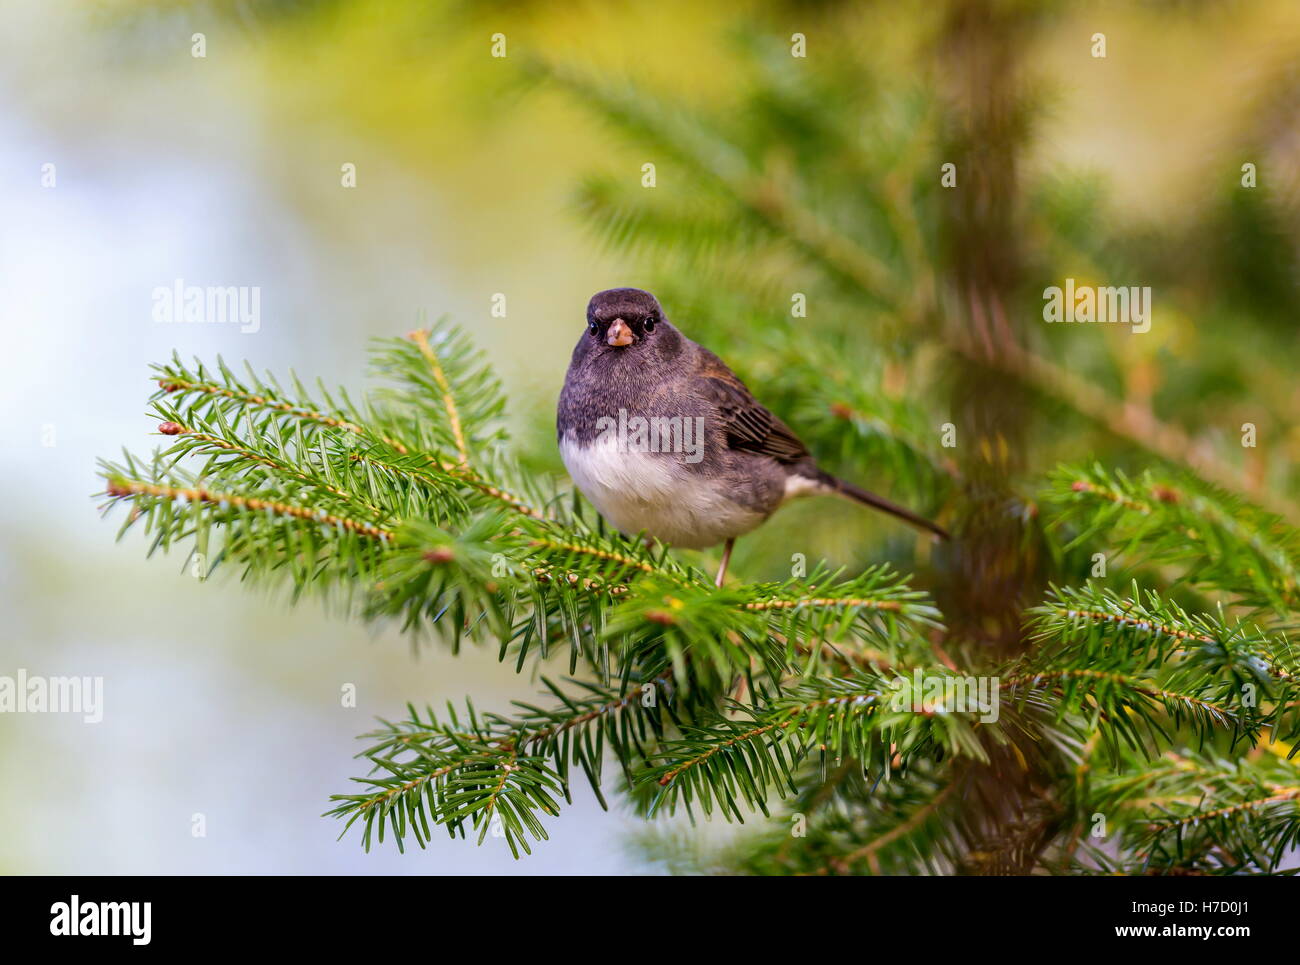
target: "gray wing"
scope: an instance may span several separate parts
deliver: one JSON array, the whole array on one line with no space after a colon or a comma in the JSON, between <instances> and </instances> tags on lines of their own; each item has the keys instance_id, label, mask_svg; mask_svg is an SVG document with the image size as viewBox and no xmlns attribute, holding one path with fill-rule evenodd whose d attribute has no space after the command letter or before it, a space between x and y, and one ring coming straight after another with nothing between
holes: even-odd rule
<instances>
[{"instance_id":1,"label":"gray wing","mask_svg":"<svg viewBox=\"0 0 1300 965\"><path fill-rule=\"evenodd\" d=\"M702 355L700 375L701 395L715 405L722 420L729 448L766 455L786 465L810 460L809 451L793 431L757 401L745 385L715 356L705 351Z\"/></svg>"}]
</instances>

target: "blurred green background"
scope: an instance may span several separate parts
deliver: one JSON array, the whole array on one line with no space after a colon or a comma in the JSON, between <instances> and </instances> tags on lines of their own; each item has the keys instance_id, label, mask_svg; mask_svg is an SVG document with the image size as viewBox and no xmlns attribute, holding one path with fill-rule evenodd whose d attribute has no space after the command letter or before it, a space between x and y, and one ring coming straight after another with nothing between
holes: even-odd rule
<instances>
[{"instance_id":1,"label":"blurred green background","mask_svg":"<svg viewBox=\"0 0 1300 965\"><path fill-rule=\"evenodd\" d=\"M514 431L539 471L556 471L552 407L591 292L620 284L655 288L673 320L789 404L802 370L765 371L763 312L727 314L727 238L620 239L612 193L641 191L642 163L657 163L658 197L692 204L691 172L664 143L614 132L571 86L536 74L537 61L620 92L635 84L668 110L746 121L757 106L796 106L786 127L751 125L766 170L800 169L818 121L858 109L840 99L847 77L867 91L853 136L869 159L918 131L920 161L888 160L889 171L926 167L945 130L926 105L937 89L974 80L945 74L957 3L441 3L345 0L184 3L8 0L0 40L0 255L5 461L0 502L4 622L0 671L105 676L104 723L51 715L0 715L0 869L8 873L621 873L652 870L625 842L634 818L601 812L585 790L535 856L516 864L502 844L437 843L427 854L365 853L319 814L355 771L353 737L407 702L470 696L489 708L535 691L482 651L453 656L400 638L236 588L229 580L197 581L179 556L147 561L137 538L119 548L93 502L95 457L152 447L147 364L176 351L363 387L367 341L446 313L476 336L510 388ZM1070 274L1159 288L1150 334L1052 332L1044 351L1068 369L1088 370L1116 399L1151 408L1273 505L1294 501L1300 388L1294 377L1300 146L1300 6L1290 0L1117 3L990 3L984 5L1023 32L1013 42L1032 128L1018 143L1022 218L1015 223L1029 290ZM811 502L788 510L737 551L740 572L771 576L791 552L858 563L864 523L851 507ZM180 277L190 284L260 286L263 324L255 335L227 326L154 324L150 293ZM886 344L867 384L923 393L909 352L878 306L862 318ZM753 290L774 292L768 315L788 318L789 292L809 289L798 265L740 253ZM1047 424L1042 465L1123 447ZM808 36L807 84L779 99L792 33ZM808 341L846 339L843 315L828 325L813 313L797 336ZM813 165L812 190L857 176L835 156ZM796 427L833 446L813 424L829 410L819 401L787 413ZM1240 421L1256 421L1270 444L1243 453L1231 437ZM1262 185L1256 196L1238 191L1242 162L1258 164ZM340 186L340 165L356 164L357 187ZM489 56L494 33L506 35L507 58ZM1107 34L1107 58L1090 55L1095 32ZM345 683L358 687L357 707L339 706ZM493 294L507 295L507 317L491 316ZM193 33L206 35L206 58L191 56ZM190 836L193 814L206 816L207 837ZM41 186L44 164L55 164L57 186ZM923 204L917 233L929 244Z\"/></svg>"}]
</instances>

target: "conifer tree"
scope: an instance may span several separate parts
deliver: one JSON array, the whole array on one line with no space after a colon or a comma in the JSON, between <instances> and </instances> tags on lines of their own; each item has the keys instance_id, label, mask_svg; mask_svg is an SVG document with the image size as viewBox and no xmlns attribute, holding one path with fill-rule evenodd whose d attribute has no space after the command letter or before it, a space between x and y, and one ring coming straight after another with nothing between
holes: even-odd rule
<instances>
[{"instance_id":1,"label":"conifer tree","mask_svg":"<svg viewBox=\"0 0 1300 965\"><path fill-rule=\"evenodd\" d=\"M108 503L163 550L195 551L243 580L325 598L356 618L399 621L410 633L493 647L516 673L560 655L568 664L532 702L492 710L425 693L366 736L365 773L328 811L367 846L424 844L440 832L483 840L496 827L518 855L542 842L579 782L631 801L644 816L681 812L757 825L719 852L658 835L646 847L673 866L762 874L1039 873L1271 874L1293 869L1300 828L1300 663L1287 640L1300 610L1300 536L1288 522L1294 481L1277 469L1268 486L1254 486L1227 456L1234 425L1201 439L1202 409L1177 424L1134 389L1112 340L1028 324L1042 285L1070 264L1170 278L1175 297L1206 310L1197 287L1129 238L1107 237L1085 209L1105 201L1096 183L1067 177L1023 178L1017 170L1033 107L1010 65L1033 20L1017 5L954 4L937 40L983 82L946 91L942 77L900 85L862 57L828 57L812 70L768 36L743 39L757 78L746 103L706 114L557 65L534 63L534 80L577 100L633 143L656 146L660 186L651 192L624 175L593 173L579 188L575 207L605 242L651 264L661 302L725 355L826 462L950 521L955 537L946 549L853 522L856 563L755 580L791 553L765 545L719 590L699 558L612 533L527 440L514 444L503 429L506 395L469 337L446 322L376 345L373 364L382 386L364 398L178 358L157 367L152 407L167 447L104 465ZM1228 198L1204 219L1236 218L1248 236L1261 213ZM1226 285L1212 311L1231 316L1242 304ZM1286 380L1261 359L1255 386ZM948 192L939 176L950 159L960 186ZM1261 403L1261 432L1276 428L1280 417ZM1028 255L1017 238L1047 239Z\"/></svg>"}]
</instances>

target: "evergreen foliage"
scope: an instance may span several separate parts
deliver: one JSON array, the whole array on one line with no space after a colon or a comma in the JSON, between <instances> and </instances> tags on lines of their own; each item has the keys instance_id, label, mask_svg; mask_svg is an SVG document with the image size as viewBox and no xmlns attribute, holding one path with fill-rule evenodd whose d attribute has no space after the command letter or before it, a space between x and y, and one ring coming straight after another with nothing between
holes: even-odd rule
<instances>
[{"instance_id":1,"label":"evergreen foliage","mask_svg":"<svg viewBox=\"0 0 1300 965\"><path fill-rule=\"evenodd\" d=\"M960 860L979 831L952 815L964 766L1004 750L1037 756L1049 751L1078 778L1060 787L1060 836L1076 839L1058 859L1098 869L1156 863L1207 870L1274 869L1297 833L1294 770L1273 750L1300 737L1295 660L1279 628L1294 604L1294 533L1279 520L1209 487L1062 468L1048 491L1049 520L1083 541L1103 532L1144 559L1180 567L1180 579L1226 596L1215 612L1195 612L1135 583L1125 594L1095 583L1057 588L1027 614L1028 652L1012 661L978 667L1001 688L1001 717L990 725L974 713L896 708L900 682L919 671L932 678L961 676L940 648L944 624L931 599L884 564L851 576L819 568L804 578L715 589L701 570L609 531L563 490L523 476L502 457L501 392L461 332L439 327L378 346L375 366L392 384L362 402L249 373L173 362L158 368L153 411L174 442L147 461L129 456L104 468L110 507L129 504L124 527L144 526L158 550L183 544L248 582L287 582L294 596L322 594L360 616L398 619L412 632L431 631L455 647L464 639L491 640L518 671L563 650L575 679L546 682L545 700L496 714L472 707L416 708L368 735L370 773L331 810L366 843L428 841L436 827L482 840L494 820L516 852L530 850L581 778L601 795L625 787L645 814L684 811L739 820L780 806L813 816L809 840L761 839L743 866L797 871L942 868ZM1078 832L1096 812L1123 820L1124 851L1096 848Z\"/></svg>"},{"instance_id":2,"label":"evergreen foliage","mask_svg":"<svg viewBox=\"0 0 1300 965\"><path fill-rule=\"evenodd\" d=\"M445 324L376 346L375 367L385 386L364 399L177 359L158 368L153 411L172 442L157 454L104 465L108 506L151 535L153 549L190 551L254 584L279 584L458 647L466 640L497 647L502 662L521 672L562 654L566 679L546 678L537 701L494 713L470 705L416 706L367 735L366 773L328 811L369 846L423 844L439 831L483 840L495 827L517 854L532 850L582 780L602 799L622 792L644 816L675 812L758 824L722 850L666 834L646 846L677 869L780 874L994 873L1267 874L1294 872L1300 811L1298 659L1288 641L1299 609L1300 536L1288 522L1293 484L1282 469L1254 493L1222 445L1191 445L1202 410L1178 424L1176 403L1127 393L1125 361L1111 339L1061 341L1002 316L1000 299L968 299L949 277L971 268L952 247L961 235L934 176L948 148L967 178L979 160L932 82L892 83L862 58L827 57L814 72L762 38L745 38L755 74L750 100L707 115L555 65L534 64L534 77L573 96L632 142L653 143L680 190L648 192L627 178L594 173L580 186L575 205L604 242L653 266L657 294L794 426L828 467L954 522L953 546L931 553L924 541L880 543L874 520L853 524L863 558L851 568L716 587L695 561L611 532L586 505L505 435L503 391L466 335ZM1039 236L1042 262L1020 270L1052 278L1054 255L1100 264L1133 246L1081 222L1098 195L1093 183L1052 175L1027 186L1036 203L1021 230ZM1017 441L991 423L958 418L977 384L993 395L1012 384L1037 415ZM913 695L911 681L989 681L1000 702L996 719ZM1015 98L1006 135L1014 148L1027 136L1033 103ZM941 446L936 428L954 419L965 433L956 453ZM815 322L790 325L791 291L804 294ZM1014 307L1034 309L1034 291L1003 287ZM973 571L1005 582L963 583ZM990 595L1005 609L985 620Z\"/></svg>"}]
</instances>

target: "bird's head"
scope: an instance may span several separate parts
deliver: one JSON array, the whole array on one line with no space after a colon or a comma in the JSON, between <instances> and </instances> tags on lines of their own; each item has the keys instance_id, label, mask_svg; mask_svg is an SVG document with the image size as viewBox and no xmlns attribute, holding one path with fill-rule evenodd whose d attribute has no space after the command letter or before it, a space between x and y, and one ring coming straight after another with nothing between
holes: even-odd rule
<instances>
[{"instance_id":1,"label":"bird's head","mask_svg":"<svg viewBox=\"0 0 1300 965\"><path fill-rule=\"evenodd\" d=\"M668 325L657 299L648 292L633 288L616 288L599 292L592 297L587 308L587 337L600 345L619 350L646 344L653 339L657 330Z\"/></svg>"}]
</instances>

